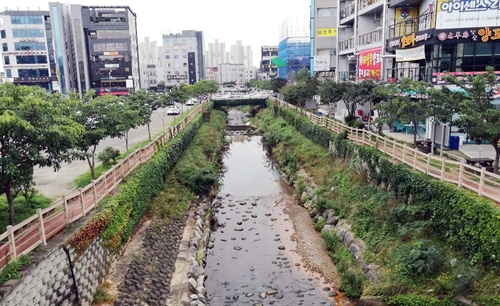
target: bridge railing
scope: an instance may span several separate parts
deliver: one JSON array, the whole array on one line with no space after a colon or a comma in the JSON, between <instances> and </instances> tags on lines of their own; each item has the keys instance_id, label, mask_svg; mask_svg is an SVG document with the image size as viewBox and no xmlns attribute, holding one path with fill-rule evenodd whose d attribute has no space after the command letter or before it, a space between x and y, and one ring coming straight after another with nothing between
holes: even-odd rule
<instances>
[{"instance_id":1,"label":"bridge railing","mask_svg":"<svg viewBox=\"0 0 500 306\"><path fill-rule=\"evenodd\" d=\"M376 147L380 151L392 157L394 161L405 163L414 169L425 173L437 179L468 189L494 201L500 204L500 175L486 171L486 168L478 168L461 161L438 157L431 154L421 152L417 149L411 147L406 143L402 143L395 140L378 134L368 130L350 127L338 121L322 116L318 116L312 113L299 109L295 106L281 100L273 98L272 101L280 105L295 109L303 114L311 121L316 124L327 128L338 134L347 129L347 136L350 140L359 144Z\"/></svg>"},{"instance_id":2,"label":"bridge railing","mask_svg":"<svg viewBox=\"0 0 500 306\"><path fill-rule=\"evenodd\" d=\"M197 106L190 113L174 126L165 131L154 139L146 146L135 150L98 178L85 187L74 190L64 195L45 209L37 209L36 214L13 226L9 225L6 232L0 234L0 271L9 262L22 255L27 254L41 245L46 245L48 240L64 230L66 225L77 221L88 214L107 196L116 190L119 183L136 168L147 161L172 138L178 135L204 108L205 103Z\"/></svg>"}]
</instances>

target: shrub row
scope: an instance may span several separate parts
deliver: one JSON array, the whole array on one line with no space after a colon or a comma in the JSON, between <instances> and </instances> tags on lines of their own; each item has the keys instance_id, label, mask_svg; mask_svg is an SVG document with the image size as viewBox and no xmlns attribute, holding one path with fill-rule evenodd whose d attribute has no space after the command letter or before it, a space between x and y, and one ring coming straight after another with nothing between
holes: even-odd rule
<instances>
[{"instance_id":1,"label":"shrub row","mask_svg":"<svg viewBox=\"0 0 500 306\"><path fill-rule=\"evenodd\" d=\"M119 193L105 201L91 220L68 240L68 244L76 250L78 256L82 254L96 237L101 236L104 244L110 251L114 252L126 241L146 211L150 201L161 191L168 173L172 170L184 151L190 144L202 122L202 118L200 114L189 124L184 128L182 132L168 142L166 146L160 149L151 159L128 176L119 186Z\"/></svg>"},{"instance_id":2,"label":"shrub row","mask_svg":"<svg viewBox=\"0 0 500 306\"><path fill-rule=\"evenodd\" d=\"M383 186L388 190L394 192L399 201L410 206L418 212L414 214L419 220L429 221L430 228L434 234L451 245L474 263L495 266L500 265L500 210L496 204L465 189L458 188L453 185L436 180L422 173L414 171L404 164L394 164L382 153L373 147L363 146L352 143L346 137L347 133L336 134L325 128L316 125L294 110L284 107L272 104L274 114L278 115L304 135L322 147L327 148L330 142L337 157L357 164L357 169L363 169L365 176L378 186Z\"/></svg>"}]
</instances>

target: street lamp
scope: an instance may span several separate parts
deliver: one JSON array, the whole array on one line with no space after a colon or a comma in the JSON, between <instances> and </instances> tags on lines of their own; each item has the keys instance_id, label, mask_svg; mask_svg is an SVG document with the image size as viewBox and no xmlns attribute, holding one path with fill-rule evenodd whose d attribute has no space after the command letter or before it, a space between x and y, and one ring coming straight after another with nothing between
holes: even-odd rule
<instances>
[{"instance_id":1,"label":"street lamp","mask_svg":"<svg viewBox=\"0 0 500 306\"><path fill-rule=\"evenodd\" d=\"M109 93L111 96L111 76L112 70L110 70L108 74L109 89Z\"/></svg>"}]
</instances>

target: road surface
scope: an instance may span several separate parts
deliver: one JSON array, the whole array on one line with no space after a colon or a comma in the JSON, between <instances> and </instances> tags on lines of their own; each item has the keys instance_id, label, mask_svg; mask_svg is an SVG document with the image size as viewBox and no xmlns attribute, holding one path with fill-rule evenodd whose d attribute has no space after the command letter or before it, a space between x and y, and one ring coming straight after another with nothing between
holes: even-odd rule
<instances>
[{"instance_id":1,"label":"road surface","mask_svg":"<svg viewBox=\"0 0 500 306\"><path fill-rule=\"evenodd\" d=\"M63 196L74 188L74 180L82 174L90 170L87 161L76 160L69 164L63 163L60 170L56 172L51 167L37 168L34 169L34 175L33 179L35 183L35 189L44 195L54 200ZM150 124L152 139L162 131L169 127L170 123L174 120L174 116L166 116L166 107L155 111L152 115L152 122ZM148 135L147 126L145 125L129 131L129 148L130 148L148 139ZM113 138L107 138L97 146L96 153L96 163L98 163L97 158L97 154L102 151L105 147L110 146L117 149L122 153L126 150L125 139ZM185 111L193 106L184 106L181 107Z\"/></svg>"}]
</instances>

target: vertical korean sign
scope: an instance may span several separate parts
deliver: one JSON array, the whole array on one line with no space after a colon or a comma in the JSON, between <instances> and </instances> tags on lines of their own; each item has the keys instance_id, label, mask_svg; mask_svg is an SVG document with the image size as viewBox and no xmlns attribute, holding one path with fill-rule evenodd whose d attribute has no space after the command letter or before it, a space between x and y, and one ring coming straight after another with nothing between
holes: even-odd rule
<instances>
[{"instance_id":1,"label":"vertical korean sign","mask_svg":"<svg viewBox=\"0 0 500 306\"><path fill-rule=\"evenodd\" d=\"M369 79L379 80L381 76L381 55L382 47L367 50L359 51L358 58L358 81Z\"/></svg>"}]
</instances>

